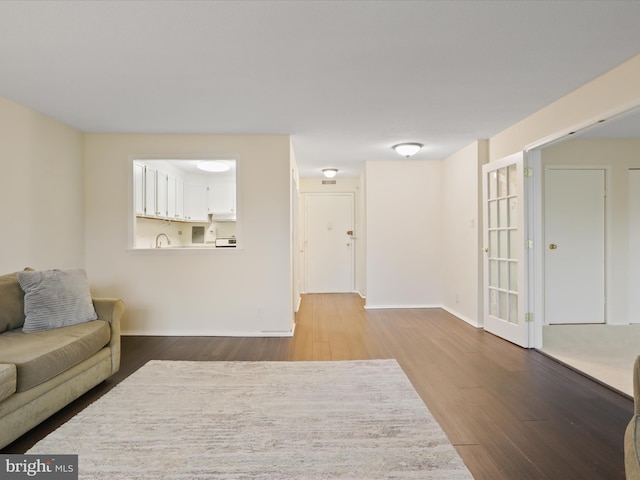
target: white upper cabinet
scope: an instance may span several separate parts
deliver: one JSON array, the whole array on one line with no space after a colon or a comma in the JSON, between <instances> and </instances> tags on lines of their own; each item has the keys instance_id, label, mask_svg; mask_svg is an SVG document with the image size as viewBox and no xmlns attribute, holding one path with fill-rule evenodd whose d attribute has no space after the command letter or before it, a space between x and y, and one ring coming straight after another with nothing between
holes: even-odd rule
<instances>
[{"instance_id":1,"label":"white upper cabinet","mask_svg":"<svg viewBox=\"0 0 640 480\"><path fill-rule=\"evenodd\" d=\"M167 186L168 179L168 175L162 171L158 170L156 173L156 212L155 216L159 218L168 218L168 205L167 201L168 185Z\"/></svg>"},{"instance_id":2,"label":"white upper cabinet","mask_svg":"<svg viewBox=\"0 0 640 480\"><path fill-rule=\"evenodd\" d=\"M133 162L133 199L135 216L185 222L195 222L202 223L211 221L210 213L217 217L219 221L236 221L236 213L235 160L224 160L231 172L216 172L195 170L193 161L185 161L183 166L181 160L138 159Z\"/></svg>"},{"instance_id":3,"label":"white upper cabinet","mask_svg":"<svg viewBox=\"0 0 640 480\"><path fill-rule=\"evenodd\" d=\"M138 162L134 162L134 202L135 214L139 216L144 215L145 199L145 166Z\"/></svg>"},{"instance_id":4,"label":"white upper cabinet","mask_svg":"<svg viewBox=\"0 0 640 480\"><path fill-rule=\"evenodd\" d=\"M193 222L204 222L208 221L208 188L205 184L191 183L185 183L185 220Z\"/></svg>"},{"instance_id":5,"label":"white upper cabinet","mask_svg":"<svg viewBox=\"0 0 640 480\"><path fill-rule=\"evenodd\" d=\"M172 176L168 176L167 181L167 218L170 220L184 220L184 180Z\"/></svg>"},{"instance_id":6,"label":"white upper cabinet","mask_svg":"<svg viewBox=\"0 0 640 480\"><path fill-rule=\"evenodd\" d=\"M146 165L145 170L145 192L144 199L145 197L144 212L145 216L155 217L157 209L156 204L156 170Z\"/></svg>"},{"instance_id":7,"label":"white upper cabinet","mask_svg":"<svg viewBox=\"0 0 640 480\"><path fill-rule=\"evenodd\" d=\"M235 185L230 183L222 184L218 183L210 184L209 193L209 212L213 214L221 214L228 215L236 213L236 202Z\"/></svg>"}]
</instances>

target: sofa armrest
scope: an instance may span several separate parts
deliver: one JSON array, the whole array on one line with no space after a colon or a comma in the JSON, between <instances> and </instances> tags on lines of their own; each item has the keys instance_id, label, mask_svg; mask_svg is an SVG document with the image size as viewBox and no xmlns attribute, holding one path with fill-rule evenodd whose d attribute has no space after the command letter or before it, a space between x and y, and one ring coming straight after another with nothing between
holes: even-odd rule
<instances>
[{"instance_id":1,"label":"sofa armrest","mask_svg":"<svg viewBox=\"0 0 640 480\"><path fill-rule=\"evenodd\" d=\"M626 478L628 480L640 480L640 456L638 440L638 435L640 428L640 415L635 415L632 419L625 430L624 445L625 468Z\"/></svg>"},{"instance_id":2,"label":"sofa armrest","mask_svg":"<svg viewBox=\"0 0 640 480\"><path fill-rule=\"evenodd\" d=\"M107 298L93 298L92 300L99 319L107 321L111 327L111 339L109 345L112 352L112 374L117 372L120 366L121 346L120 334L121 330L121 320L124 310L124 303L121 299Z\"/></svg>"}]
</instances>

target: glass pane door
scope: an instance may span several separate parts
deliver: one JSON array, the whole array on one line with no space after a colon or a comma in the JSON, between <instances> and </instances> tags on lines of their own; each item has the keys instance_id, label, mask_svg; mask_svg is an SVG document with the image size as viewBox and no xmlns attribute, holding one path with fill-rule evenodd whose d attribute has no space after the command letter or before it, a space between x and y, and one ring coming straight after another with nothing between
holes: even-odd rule
<instances>
[{"instance_id":1,"label":"glass pane door","mask_svg":"<svg viewBox=\"0 0 640 480\"><path fill-rule=\"evenodd\" d=\"M483 177L485 264L484 281L485 308L484 325L485 329L512 342L522 346L528 346L528 330L523 309L524 275L524 261L523 206L521 200L523 192L523 155L519 154L483 166Z\"/></svg>"}]
</instances>

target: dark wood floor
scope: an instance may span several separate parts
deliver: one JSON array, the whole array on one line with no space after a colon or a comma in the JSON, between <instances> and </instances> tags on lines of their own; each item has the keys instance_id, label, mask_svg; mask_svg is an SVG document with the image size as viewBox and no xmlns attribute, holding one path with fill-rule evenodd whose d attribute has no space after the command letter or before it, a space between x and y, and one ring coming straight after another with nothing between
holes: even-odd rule
<instances>
[{"instance_id":1,"label":"dark wood floor","mask_svg":"<svg viewBox=\"0 0 640 480\"><path fill-rule=\"evenodd\" d=\"M295 338L145 337L124 337L122 341L122 364L120 372L2 451L6 453L21 453L151 359L282 361L396 358L476 479L501 480L551 479L555 480L624 479L623 432L632 414L632 401L578 374L535 351L522 349L481 330L477 330L440 309L375 310L364 311L362 299L352 294L305 295L298 317Z\"/></svg>"}]
</instances>

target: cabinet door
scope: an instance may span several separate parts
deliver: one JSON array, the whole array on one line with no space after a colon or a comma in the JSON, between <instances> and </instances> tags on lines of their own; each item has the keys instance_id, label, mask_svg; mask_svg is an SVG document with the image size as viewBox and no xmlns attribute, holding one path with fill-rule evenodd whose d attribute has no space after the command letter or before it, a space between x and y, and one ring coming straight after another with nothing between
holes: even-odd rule
<instances>
[{"instance_id":1,"label":"cabinet door","mask_svg":"<svg viewBox=\"0 0 640 480\"><path fill-rule=\"evenodd\" d=\"M189 183L185 185L186 197L186 210L185 214L186 220L191 221L204 222L208 220L208 189L206 185Z\"/></svg>"},{"instance_id":2,"label":"cabinet door","mask_svg":"<svg viewBox=\"0 0 640 480\"><path fill-rule=\"evenodd\" d=\"M145 214L144 210L145 206L145 193L144 189L145 179L145 165L135 162L134 163L134 201L135 215L140 216Z\"/></svg>"},{"instance_id":3,"label":"cabinet door","mask_svg":"<svg viewBox=\"0 0 640 480\"><path fill-rule=\"evenodd\" d=\"M215 214L231 214L235 213L236 205L235 188L235 184L215 184L210 187L209 196L209 212Z\"/></svg>"},{"instance_id":4,"label":"cabinet door","mask_svg":"<svg viewBox=\"0 0 640 480\"><path fill-rule=\"evenodd\" d=\"M176 219L176 199L177 193L176 189L177 187L177 179L168 175L167 180L167 219Z\"/></svg>"},{"instance_id":5,"label":"cabinet door","mask_svg":"<svg viewBox=\"0 0 640 480\"><path fill-rule=\"evenodd\" d=\"M155 216L156 208L156 170L146 166L145 169L145 192L144 215L149 216Z\"/></svg>"},{"instance_id":6,"label":"cabinet door","mask_svg":"<svg viewBox=\"0 0 640 480\"><path fill-rule=\"evenodd\" d=\"M168 178L167 174L157 170L156 177L157 182L156 186L157 190L156 197L156 216L160 218L168 218L167 209L167 199L168 183L167 185Z\"/></svg>"},{"instance_id":7,"label":"cabinet door","mask_svg":"<svg viewBox=\"0 0 640 480\"><path fill-rule=\"evenodd\" d=\"M184 181L181 179L176 179L176 199L175 214L175 218L182 221L185 217L184 198Z\"/></svg>"}]
</instances>

